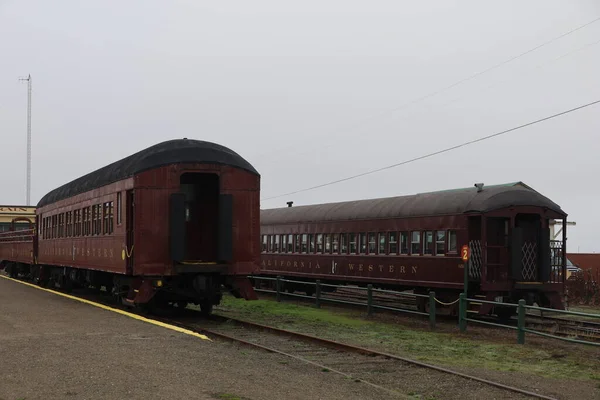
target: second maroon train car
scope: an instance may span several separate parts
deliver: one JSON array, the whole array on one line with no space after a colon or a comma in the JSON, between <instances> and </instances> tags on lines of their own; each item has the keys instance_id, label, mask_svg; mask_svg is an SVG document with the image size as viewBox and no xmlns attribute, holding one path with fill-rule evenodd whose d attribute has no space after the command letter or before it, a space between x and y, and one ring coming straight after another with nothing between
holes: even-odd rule
<instances>
[{"instance_id":1,"label":"second maroon train car","mask_svg":"<svg viewBox=\"0 0 600 400\"><path fill-rule=\"evenodd\" d=\"M562 240L551 240L549 227L557 218L566 227L566 214L556 203L519 181L518 183L492 186L476 185L470 188L396 197L261 210L262 256L260 275L312 281L319 279L325 283L372 285L377 287L401 290L411 290L423 294L434 291L437 297L450 302L455 300L464 287L464 266L458 251L463 244L471 247L468 295L484 297L493 301L514 302L523 297L528 303L564 309L562 297L566 264L566 230ZM490 308L484 305L479 312L488 313ZM301 285L290 289L303 290L308 286ZM504 307L503 312L512 312L512 308ZM421 301L420 306L425 307L427 302Z\"/></svg>"}]
</instances>

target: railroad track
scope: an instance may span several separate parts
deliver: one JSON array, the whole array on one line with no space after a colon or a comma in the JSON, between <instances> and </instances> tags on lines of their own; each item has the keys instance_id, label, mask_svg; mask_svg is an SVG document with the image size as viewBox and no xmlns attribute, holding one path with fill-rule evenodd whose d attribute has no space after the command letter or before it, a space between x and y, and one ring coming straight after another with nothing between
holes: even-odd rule
<instances>
[{"instance_id":1,"label":"railroad track","mask_svg":"<svg viewBox=\"0 0 600 400\"><path fill-rule=\"evenodd\" d=\"M415 369L426 370L435 375L436 389L443 390L445 385L455 388L456 379L463 379L465 384L460 386L467 398L481 389L481 385L503 393L511 392L510 398L556 399L552 397L429 364L396 355L320 338L318 337L223 316L216 314L208 318L201 317L199 312L191 309L172 308L174 316L147 315L149 313L116 304L105 294L74 291L71 295L96 302L113 308L125 310L212 337L237 343L280 355L300 362L313 365L325 372L332 372L362 383L400 398L413 398L402 394L408 391L406 385L424 377L422 373L415 373Z\"/></svg>"},{"instance_id":2,"label":"railroad track","mask_svg":"<svg viewBox=\"0 0 600 400\"><path fill-rule=\"evenodd\" d=\"M484 385L512 393L508 398L523 398L552 399L552 397L454 371L392 354L350 345L313 336L218 315L199 321L197 317L188 315L187 317L171 318L159 318L159 320L213 337L241 344L284 356L291 359L313 365L327 372L333 372L403 398L402 391L406 392L405 381L399 379L408 373L415 374L415 368L428 370L437 376L435 381L442 384L459 379L464 380L465 394L475 389L469 385Z\"/></svg>"},{"instance_id":3,"label":"railroad track","mask_svg":"<svg viewBox=\"0 0 600 400\"><path fill-rule=\"evenodd\" d=\"M526 319L526 323L528 327L541 327L543 332L563 337L589 341L591 342L600 343L600 323L591 321L570 319L566 318L550 316L540 316L527 314Z\"/></svg>"},{"instance_id":4,"label":"railroad track","mask_svg":"<svg viewBox=\"0 0 600 400\"><path fill-rule=\"evenodd\" d=\"M585 321L551 316L539 316L532 314L527 314L526 323L528 328L534 327L541 332L563 337L600 343L600 322ZM409 295L381 293L373 292L373 305L379 305L412 311L417 311L416 300ZM342 307L358 307L365 308L367 299L365 291L361 289L343 288L335 292L321 294L321 301L334 300L339 300L357 303L362 303L358 305L337 303ZM436 319L441 322L442 321L456 322L456 316L442 314L437 314ZM468 317L479 319L490 322L499 322L494 317L472 314ZM517 326L517 319L514 317L507 321L502 322L511 326ZM293 300L314 303L313 299L292 297ZM499 328L486 325L479 325L477 326L492 329L497 329Z\"/></svg>"}]
</instances>

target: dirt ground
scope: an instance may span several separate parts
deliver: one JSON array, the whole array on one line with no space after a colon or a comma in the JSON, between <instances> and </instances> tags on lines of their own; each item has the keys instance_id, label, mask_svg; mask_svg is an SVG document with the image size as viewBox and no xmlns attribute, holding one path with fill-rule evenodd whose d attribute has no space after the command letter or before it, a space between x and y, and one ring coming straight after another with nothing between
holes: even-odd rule
<instances>
[{"instance_id":1,"label":"dirt ground","mask_svg":"<svg viewBox=\"0 0 600 400\"><path fill-rule=\"evenodd\" d=\"M208 341L146 323L4 279L0 278L0 400L61 399L300 399L365 399L402 398L328 372L324 372L310 365L282 361L281 356L239 347L226 342Z\"/></svg>"}]
</instances>

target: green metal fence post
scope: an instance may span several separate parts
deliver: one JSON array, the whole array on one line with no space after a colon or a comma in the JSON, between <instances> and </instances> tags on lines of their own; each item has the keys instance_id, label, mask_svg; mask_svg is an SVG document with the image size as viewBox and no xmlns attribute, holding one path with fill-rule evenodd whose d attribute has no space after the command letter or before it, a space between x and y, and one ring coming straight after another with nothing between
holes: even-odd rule
<instances>
[{"instance_id":1,"label":"green metal fence post","mask_svg":"<svg viewBox=\"0 0 600 400\"><path fill-rule=\"evenodd\" d=\"M281 280L280 282L281 277L277 275L276 280L276 301L279 302L281 301Z\"/></svg>"},{"instance_id":2,"label":"green metal fence post","mask_svg":"<svg viewBox=\"0 0 600 400\"><path fill-rule=\"evenodd\" d=\"M466 316L466 311L467 307L466 294L464 293L460 293L459 298L459 324L461 333L466 331L466 323L467 325Z\"/></svg>"},{"instance_id":3,"label":"green metal fence post","mask_svg":"<svg viewBox=\"0 0 600 400\"><path fill-rule=\"evenodd\" d=\"M367 287L367 296L368 294L367 303L367 313L369 316L372 315L372 299L373 301L372 294L372 288L373 290L372 284L368 284Z\"/></svg>"},{"instance_id":4,"label":"green metal fence post","mask_svg":"<svg viewBox=\"0 0 600 400\"><path fill-rule=\"evenodd\" d=\"M430 328L433 329L435 328L436 320L436 307L435 296L435 292L431 291L430 290L429 297L429 318Z\"/></svg>"},{"instance_id":5,"label":"green metal fence post","mask_svg":"<svg viewBox=\"0 0 600 400\"><path fill-rule=\"evenodd\" d=\"M518 344L524 344L525 342L525 311L526 313L525 305L525 301L524 299L520 299L518 303Z\"/></svg>"},{"instance_id":6,"label":"green metal fence post","mask_svg":"<svg viewBox=\"0 0 600 400\"><path fill-rule=\"evenodd\" d=\"M319 308L320 308L321 304L320 305L321 291L321 287L320 280L316 280L316 307Z\"/></svg>"}]
</instances>

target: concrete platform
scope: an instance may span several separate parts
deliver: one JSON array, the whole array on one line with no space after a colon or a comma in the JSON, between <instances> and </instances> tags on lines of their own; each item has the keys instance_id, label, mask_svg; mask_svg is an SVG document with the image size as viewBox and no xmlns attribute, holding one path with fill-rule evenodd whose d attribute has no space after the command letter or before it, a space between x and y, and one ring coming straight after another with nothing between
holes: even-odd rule
<instances>
[{"instance_id":1,"label":"concrete platform","mask_svg":"<svg viewBox=\"0 0 600 400\"><path fill-rule=\"evenodd\" d=\"M0 277L0 400L37 399L236 399L363 399L388 398L388 394L305 364L296 364L293 360L223 342L206 340L156 326Z\"/></svg>"}]
</instances>

